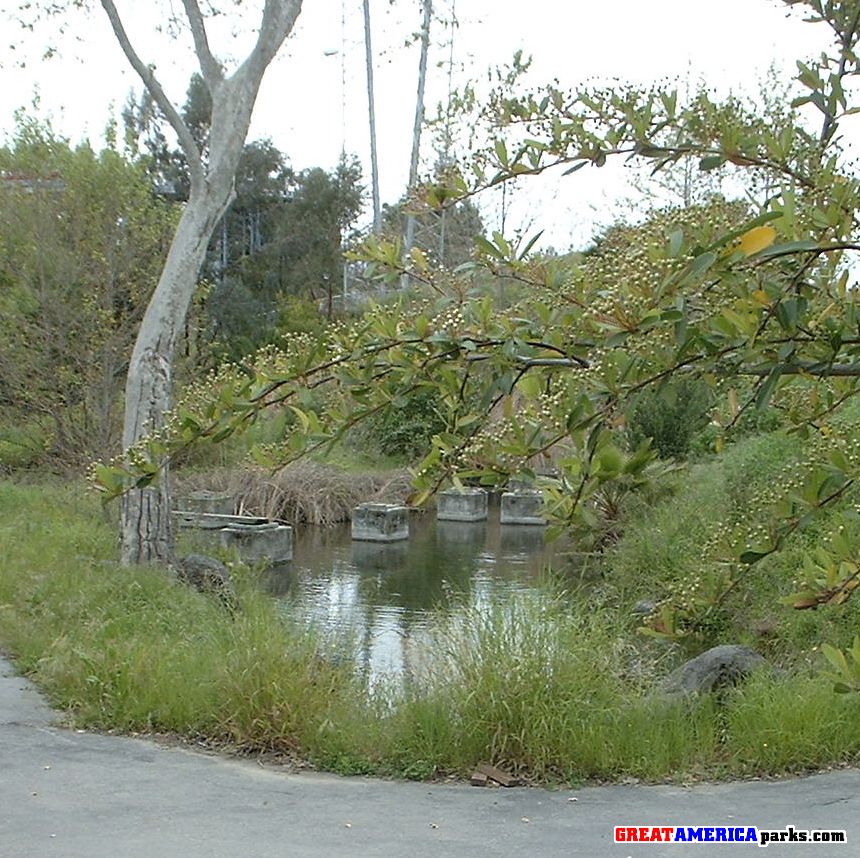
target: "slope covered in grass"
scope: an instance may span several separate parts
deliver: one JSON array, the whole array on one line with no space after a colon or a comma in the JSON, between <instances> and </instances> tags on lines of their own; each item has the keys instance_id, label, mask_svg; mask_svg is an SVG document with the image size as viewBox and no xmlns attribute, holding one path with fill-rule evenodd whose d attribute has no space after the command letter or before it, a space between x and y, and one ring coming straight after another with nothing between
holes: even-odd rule
<instances>
[{"instance_id":1,"label":"slope covered in grass","mask_svg":"<svg viewBox=\"0 0 860 858\"><path fill-rule=\"evenodd\" d=\"M119 569L114 562L114 531L95 501L76 486L19 486L0 482L0 644L76 725L129 732L166 732L250 751L275 750L334 771L420 777L449 772L465 776L484 759L515 770L537 782L636 777L652 780L794 771L854 760L860 750L860 699L832 694L827 680L806 671L774 678L762 676L720 699L667 701L654 692L663 657L639 643L625 613L540 590L472 613L461 622L441 618L412 683L369 687L347 659L328 659L331 644L293 621L290 611L256 591L248 571L237 570L242 609L232 618L218 603L179 585L165 571ZM618 575L638 556L657 557L657 546L634 542L635 527L617 553Z\"/></svg>"},{"instance_id":2,"label":"slope covered in grass","mask_svg":"<svg viewBox=\"0 0 860 858\"><path fill-rule=\"evenodd\" d=\"M659 502L634 504L625 523L624 535L606 557L606 580L621 593L621 600L629 605L638 599L660 600L673 593L689 593L717 581L725 571L720 561L720 543L748 531L752 522L761 521L768 513L761 497L775 494L804 464L804 444L796 437L775 432L744 439L708 461L690 464L670 476L671 488ZM855 599L840 607L798 612L780 603L780 599L796 591L805 553L826 542L829 536L845 526L845 511L858 503L856 491L822 513L810 525L788 538L783 550L742 572L738 583L721 604L706 616L689 646L698 650L720 642L747 642L786 667L819 661L816 648L823 640L846 647L860 630L860 600Z\"/></svg>"}]
</instances>

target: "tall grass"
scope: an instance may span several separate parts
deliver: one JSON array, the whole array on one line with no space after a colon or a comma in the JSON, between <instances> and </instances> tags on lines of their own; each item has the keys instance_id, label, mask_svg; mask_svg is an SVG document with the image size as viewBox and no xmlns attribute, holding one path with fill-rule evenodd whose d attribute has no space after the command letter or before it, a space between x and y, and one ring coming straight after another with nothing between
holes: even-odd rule
<instances>
[{"instance_id":1,"label":"tall grass","mask_svg":"<svg viewBox=\"0 0 860 858\"><path fill-rule=\"evenodd\" d=\"M235 497L239 508L246 514L257 515L298 523L329 525L350 519L355 506L366 501L402 502L410 490L410 476L405 469L378 473L366 470L357 473L311 460L303 460L292 463L273 474L258 467L240 466L197 472L188 472L180 476L180 492L201 489L223 491Z\"/></svg>"},{"instance_id":2,"label":"tall grass","mask_svg":"<svg viewBox=\"0 0 860 858\"><path fill-rule=\"evenodd\" d=\"M252 578L237 576L242 608L233 618L216 601L178 584L166 571L117 568L113 527L93 500L74 487L0 485L0 643L74 724L110 730L171 732L251 751L276 750L338 772L382 774L421 778L447 771L467 776L474 764L487 760L517 771L536 783L634 777L652 780L708 775L778 773L854 759L860 749L860 703L856 697L838 697L808 671L779 679L761 677L719 700L668 701L654 691L666 656L638 645L619 612L549 591L524 593L503 604L483 604L456 621L441 616L417 658L411 683L369 687L349 664L325 656L332 647L256 590Z\"/></svg>"},{"instance_id":3,"label":"tall grass","mask_svg":"<svg viewBox=\"0 0 860 858\"><path fill-rule=\"evenodd\" d=\"M294 749L305 734L312 734L344 697L354 697L352 674L317 657L317 643L312 634L278 618L275 604L249 586L241 587L243 610L234 620L214 601L181 585L163 571L148 569L121 570L112 561L115 540L109 524L100 518L96 502L77 491L17 487L0 482L0 541L6 548L0 567L0 642L16 656L20 666L44 688L55 705L70 712L76 723L106 729L177 732L254 748Z\"/></svg>"}]
</instances>

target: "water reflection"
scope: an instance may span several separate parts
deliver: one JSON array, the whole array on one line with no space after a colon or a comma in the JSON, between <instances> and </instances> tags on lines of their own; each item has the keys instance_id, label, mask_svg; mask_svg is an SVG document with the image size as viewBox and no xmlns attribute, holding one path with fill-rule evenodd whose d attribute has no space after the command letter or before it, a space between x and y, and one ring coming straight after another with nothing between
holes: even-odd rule
<instances>
[{"instance_id":1,"label":"water reflection","mask_svg":"<svg viewBox=\"0 0 860 858\"><path fill-rule=\"evenodd\" d=\"M437 522L432 514L412 516L409 541L392 543L352 542L349 527L297 529L292 562L270 570L266 588L309 622L331 631L346 631L355 637L360 665L373 678L389 675L410 676L410 665L435 617L504 600L510 594L536 585L543 571L555 561L563 562L569 546L562 540L546 545L544 527L499 526L498 510L491 509L488 522Z\"/></svg>"}]
</instances>

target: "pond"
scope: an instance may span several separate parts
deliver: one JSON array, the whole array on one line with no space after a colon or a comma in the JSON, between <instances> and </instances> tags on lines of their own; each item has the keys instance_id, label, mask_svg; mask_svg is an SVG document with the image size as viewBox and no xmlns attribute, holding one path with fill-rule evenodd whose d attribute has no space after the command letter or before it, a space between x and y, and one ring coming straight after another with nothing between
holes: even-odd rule
<instances>
[{"instance_id":1,"label":"pond","mask_svg":"<svg viewBox=\"0 0 860 858\"><path fill-rule=\"evenodd\" d=\"M329 528L309 527L296 528L293 561L271 570L266 587L294 613L327 632L349 632L356 638L359 667L372 678L410 675L410 655L420 648L422 639L440 615L449 615L503 601L513 593L539 587L549 567L561 574L574 567L571 545L565 538L546 543L544 527L499 524L499 507L491 507L487 521L473 523L437 521L433 513L411 515L409 541L386 543L352 541L349 524Z\"/></svg>"}]
</instances>

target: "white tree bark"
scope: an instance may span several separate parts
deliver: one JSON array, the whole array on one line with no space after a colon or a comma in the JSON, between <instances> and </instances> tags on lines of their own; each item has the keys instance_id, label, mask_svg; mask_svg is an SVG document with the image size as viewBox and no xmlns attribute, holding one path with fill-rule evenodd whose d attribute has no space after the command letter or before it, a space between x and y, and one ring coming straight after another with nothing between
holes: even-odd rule
<instances>
[{"instance_id":1,"label":"white tree bark","mask_svg":"<svg viewBox=\"0 0 860 858\"><path fill-rule=\"evenodd\" d=\"M118 42L177 136L189 165L191 189L158 284L144 316L132 354L127 378L123 443L126 450L162 427L172 400L173 365L176 346L197 284L197 280L211 233L233 199L236 168L248 133L251 115L264 72L295 25L303 0L266 0L256 43L245 61L228 77L210 49L203 16L197 0L182 0L193 38L200 71L213 99L208 157L203 157L175 106L169 101L153 71L135 52L113 0L101 0ZM172 548L169 481L166 466L156 485L128 492L123 499L121 560L125 564L165 563L170 559Z\"/></svg>"},{"instance_id":2,"label":"white tree bark","mask_svg":"<svg viewBox=\"0 0 860 858\"><path fill-rule=\"evenodd\" d=\"M420 149L421 132L423 127L424 117L424 99L430 27L432 18L432 0L423 0L423 18L420 38L421 44L416 105L409 175L409 193L413 191L417 183ZM414 243L415 227L415 214L407 214L404 242L404 253L408 257Z\"/></svg>"},{"instance_id":3,"label":"white tree bark","mask_svg":"<svg viewBox=\"0 0 860 858\"><path fill-rule=\"evenodd\" d=\"M380 201L376 127L375 116L375 102L373 68L373 58L371 40L371 29L369 0L363 0L364 29L365 34L366 71L368 99L368 109L370 132L370 147L372 187L373 217L373 232L377 235L381 234L382 228L382 222Z\"/></svg>"}]
</instances>

